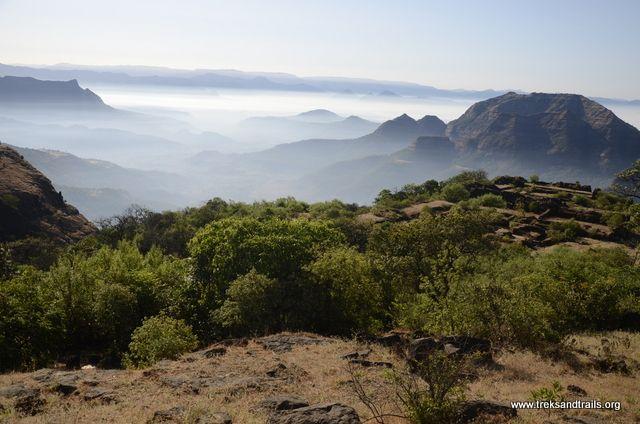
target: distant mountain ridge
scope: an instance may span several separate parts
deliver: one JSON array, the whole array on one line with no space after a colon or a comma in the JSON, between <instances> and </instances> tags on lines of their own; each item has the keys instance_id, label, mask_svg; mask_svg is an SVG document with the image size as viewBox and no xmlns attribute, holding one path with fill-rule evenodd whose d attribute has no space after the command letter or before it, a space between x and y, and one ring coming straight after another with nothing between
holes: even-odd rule
<instances>
[{"instance_id":1,"label":"distant mountain ridge","mask_svg":"<svg viewBox=\"0 0 640 424\"><path fill-rule=\"evenodd\" d=\"M75 106L88 107L98 109L112 109L104 103L101 98L90 90L81 88L77 80L61 81L44 81L29 77L21 77L5 76L0 78L0 105L42 105Z\"/></svg>"}]
</instances>

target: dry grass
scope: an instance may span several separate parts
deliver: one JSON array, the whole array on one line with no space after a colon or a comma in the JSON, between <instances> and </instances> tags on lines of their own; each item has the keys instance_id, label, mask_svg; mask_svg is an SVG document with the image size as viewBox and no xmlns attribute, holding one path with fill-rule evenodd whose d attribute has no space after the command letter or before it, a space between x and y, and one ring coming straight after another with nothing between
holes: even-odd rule
<instances>
[{"instance_id":1,"label":"dry grass","mask_svg":"<svg viewBox=\"0 0 640 424\"><path fill-rule=\"evenodd\" d=\"M355 350L362 350L365 346L355 341L331 339L322 344L297 346L288 352L273 352L252 341L247 346L231 346L223 356L207 358L201 352L191 353L174 362L165 361L148 370L118 371L80 371L79 393L65 397L45 391L47 405L44 413L31 417L18 417L10 410L2 416L5 422L44 423L144 423L157 411L181 405L187 409L187 422L193 422L206 411L228 412L236 423L264 423L268 413L257 406L264 398L278 394L290 394L304 398L311 403L339 402L355 407L363 420L371 416L368 410L359 402L352 389L347 364L340 356ZM636 372L630 376L604 374L591 370L574 371L568 364L543 358L530 352L505 352L497 354L498 369L481 371L480 378L469 385L468 397L505 402L529 399L531 390L548 385L557 380L564 386L575 384L586 390L588 399L619 400L623 402L622 412L596 412L603 422L622 423L640 422L639 383ZM387 413L401 413L394 403L393 389L386 378L384 368L359 368L362 381ZM626 340L615 344L616 353L633 360L640 357L640 336L623 333L607 333L606 338ZM113 391L118 402L103 404L98 401L84 401L82 395L88 388L82 380L98 379L98 386ZM561 413L546 414L540 411L520 411L518 421L524 423L561 422ZM194 391L188 384L177 388L170 387L163 381L171 377L182 377L190 381L217 381L216 387L203 387ZM597 354L602 335L576 337L572 346ZM16 383L37 386L32 374L13 373L0 376L0 387ZM389 349L372 344L370 359L391 362L401 367L400 362ZM273 369L283 363L287 369L280 369L275 377L268 377L266 372ZM572 411L570 415L586 415L587 412ZM388 423L399 423L400 419L390 419ZM243 388L243 382L255 383Z\"/></svg>"}]
</instances>

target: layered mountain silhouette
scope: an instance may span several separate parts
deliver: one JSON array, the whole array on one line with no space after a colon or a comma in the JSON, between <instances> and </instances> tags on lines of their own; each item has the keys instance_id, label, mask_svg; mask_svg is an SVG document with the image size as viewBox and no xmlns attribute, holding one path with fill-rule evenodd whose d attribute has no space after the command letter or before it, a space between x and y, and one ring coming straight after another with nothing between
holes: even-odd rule
<instances>
[{"instance_id":1,"label":"layered mountain silhouette","mask_svg":"<svg viewBox=\"0 0 640 424\"><path fill-rule=\"evenodd\" d=\"M355 138L373 132L380 124L355 116L344 117L324 109L317 109L292 116L280 117L273 116L251 117L239 123L236 130L232 135L236 139L256 143L273 145L285 142L292 142L304 139L340 139Z\"/></svg>"},{"instance_id":2,"label":"layered mountain silhouette","mask_svg":"<svg viewBox=\"0 0 640 424\"><path fill-rule=\"evenodd\" d=\"M94 226L72 206L66 203L61 194L54 189L50 181L39 171L30 164L17 152L4 144L0 144L0 212L0 241L11 241L29 236L38 237L43 237L60 242L68 242L77 240L90 234L95 230Z\"/></svg>"},{"instance_id":3,"label":"layered mountain silhouette","mask_svg":"<svg viewBox=\"0 0 640 424\"><path fill-rule=\"evenodd\" d=\"M81 88L77 80L63 81L44 81L29 77L23 77L5 76L0 78L0 105L40 106L47 105L52 105L68 107L79 106L86 108L90 108L100 110L112 109L104 103L101 98L90 90Z\"/></svg>"},{"instance_id":4,"label":"layered mountain silhouette","mask_svg":"<svg viewBox=\"0 0 640 424\"><path fill-rule=\"evenodd\" d=\"M474 104L460 118L450 122L438 137L419 137L402 149L388 154L357 158L351 158L316 169L301 178L293 185L295 194L309 193L309 200L328 199L336 196L352 201L370 201L381 188L453 175L463 169L484 169L493 175L503 174L522 175L538 174L543 178L572 181L578 180L598 186L608 186L615 173L627 167L640 156L640 131L618 118L613 112L596 102L580 95L535 93L527 95L508 93L501 96ZM402 144L402 130L393 137L400 128L415 127L423 119L412 125L410 117L402 116L385 123L371 135L383 133ZM436 128L442 128L436 117L433 121Z\"/></svg>"}]
</instances>

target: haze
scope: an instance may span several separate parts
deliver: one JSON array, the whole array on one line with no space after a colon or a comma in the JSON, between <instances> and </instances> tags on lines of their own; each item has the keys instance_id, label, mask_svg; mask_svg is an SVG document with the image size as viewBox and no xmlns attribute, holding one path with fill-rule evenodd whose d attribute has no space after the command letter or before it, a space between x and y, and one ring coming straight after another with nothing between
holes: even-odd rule
<instances>
[{"instance_id":1,"label":"haze","mask_svg":"<svg viewBox=\"0 0 640 424\"><path fill-rule=\"evenodd\" d=\"M633 0L599 1L585 0L545 0L533 2L498 0L483 2L469 0L452 2L412 0L396 1L271 1L250 0L239 2L202 0L176 1L141 0L134 2L123 0L99 1L73 0L2 0L0 4L0 52L3 63L47 64L60 63L119 65L124 64L169 66L179 68L232 68L250 71L280 71L302 75L334 75L410 81L447 88L484 89L520 89L526 91L577 92L592 96L640 99L640 85L637 80L640 58L638 54L640 3Z\"/></svg>"}]
</instances>

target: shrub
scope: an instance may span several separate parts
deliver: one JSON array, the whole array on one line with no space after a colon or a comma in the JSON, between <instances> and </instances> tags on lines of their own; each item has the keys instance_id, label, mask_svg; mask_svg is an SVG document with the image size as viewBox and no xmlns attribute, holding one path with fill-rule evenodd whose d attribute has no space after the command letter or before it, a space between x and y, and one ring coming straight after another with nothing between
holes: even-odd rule
<instances>
[{"instance_id":1,"label":"shrub","mask_svg":"<svg viewBox=\"0 0 640 424\"><path fill-rule=\"evenodd\" d=\"M534 174L529 177L529 181L534 184L536 184L540 182L540 177L536 174Z\"/></svg>"},{"instance_id":2,"label":"shrub","mask_svg":"<svg viewBox=\"0 0 640 424\"><path fill-rule=\"evenodd\" d=\"M198 232L188 245L195 264L195 276L204 283L214 285L220 294L224 293L229 283L254 268L258 272L268 277L283 280L295 280L303 266L311 262L317 253L329 247L344 243L345 237L327 222L321 221L271 219L263 221L252 218L228 218L210 224Z\"/></svg>"},{"instance_id":3,"label":"shrub","mask_svg":"<svg viewBox=\"0 0 640 424\"><path fill-rule=\"evenodd\" d=\"M184 321L175 319L164 315L159 315L144 320L143 324L133 332L129 346L129 352L125 355L124 364L129 368L140 368L149 366L162 359L175 359L181 354L194 349L198 346L198 341L191 329Z\"/></svg>"},{"instance_id":4,"label":"shrub","mask_svg":"<svg viewBox=\"0 0 640 424\"><path fill-rule=\"evenodd\" d=\"M464 185L473 184L485 184L489 183L486 171L482 170L475 170L471 171L465 171L451 178L444 182L445 185L457 183Z\"/></svg>"},{"instance_id":5,"label":"shrub","mask_svg":"<svg viewBox=\"0 0 640 424\"><path fill-rule=\"evenodd\" d=\"M263 334L281 329L282 324L280 320L282 309L282 305L278 282L258 273L253 269L248 273L232 282L226 292L227 297L222 306L215 313L215 317L221 325L235 334Z\"/></svg>"},{"instance_id":6,"label":"shrub","mask_svg":"<svg viewBox=\"0 0 640 424\"><path fill-rule=\"evenodd\" d=\"M507 208L507 203L501 196L490 193L488 193L473 199L469 202L473 206L480 206L500 208Z\"/></svg>"},{"instance_id":7,"label":"shrub","mask_svg":"<svg viewBox=\"0 0 640 424\"><path fill-rule=\"evenodd\" d=\"M396 396L403 407L409 422L417 424L453 424L458 422L460 410L464 400L465 377L468 375L469 367L466 359L455 359L440 351L436 351L431 354L428 359L423 362L413 364L417 374L409 373L401 373L395 370L391 374L391 381L395 388ZM416 374L420 377L421 381L416 378Z\"/></svg>"},{"instance_id":8,"label":"shrub","mask_svg":"<svg viewBox=\"0 0 640 424\"><path fill-rule=\"evenodd\" d=\"M574 241L580 236L584 234L584 231L580 225L574 220L568 220L570 221L554 222L549 226L548 237L556 242L563 242Z\"/></svg>"},{"instance_id":9,"label":"shrub","mask_svg":"<svg viewBox=\"0 0 640 424\"><path fill-rule=\"evenodd\" d=\"M346 333L353 331L372 333L381 328L382 302L383 293L381 285L374 279L373 270L368 258L353 248L341 247L323 253L315 262L307 267L320 292L327 293L329 297L326 308L318 318L327 322L327 330L336 333Z\"/></svg>"},{"instance_id":10,"label":"shrub","mask_svg":"<svg viewBox=\"0 0 640 424\"><path fill-rule=\"evenodd\" d=\"M445 185L441 192L441 193L445 200L455 203L465 200L469 199L470 195L462 183L453 182Z\"/></svg>"},{"instance_id":11,"label":"shrub","mask_svg":"<svg viewBox=\"0 0 640 424\"><path fill-rule=\"evenodd\" d=\"M590 199L583 195L574 195L573 198L573 202L580 206L587 207L592 207L594 202Z\"/></svg>"}]
</instances>

